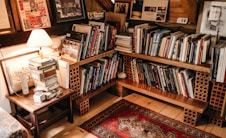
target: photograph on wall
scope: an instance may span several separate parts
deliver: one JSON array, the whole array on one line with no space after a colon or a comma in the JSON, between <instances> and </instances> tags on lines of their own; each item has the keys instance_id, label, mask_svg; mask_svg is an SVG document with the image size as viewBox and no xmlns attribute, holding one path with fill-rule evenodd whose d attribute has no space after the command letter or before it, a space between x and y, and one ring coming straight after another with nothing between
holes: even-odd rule
<instances>
[{"instance_id":1,"label":"photograph on wall","mask_svg":"<svg viewBox=\"0 0 226 138\"><path fill-rule=\"evenodd\" d=\"M46 28L51 27L51 23L50 20L47 6L46 1L47 0L37 0L39 1L33 0L17 0L17 4L19 12L19 14L23 30L26 31L33 30L31 29L38 28Z\"/></svg>"},{"instance_id":2,"label":"photograph on wall","mask_svg":"<svg viewBox=\"0 0 226 138\"><path fill-rule=\"evenodd\" d=\"M135 19L140 20L141 19L142 11L143 4L143 0L132 0L131 5L130 19Z\"/></svg>"},{"instance_id":3,"label":"photograph on wall","mask_svg":"<svg viewBox=\"0 0 226 138\"><path fill-rule=\"evenodd\" d=\"M217 34L221 36L226 36L226 2L221 2L205 1L204 4L202 17L200 29L200 33L207 34L217 35Z\"/></svg>"},{"instance_id":4,"label":"photograph on wall","mask_svg":"<svg viewBox=\"0 0 226 138\"><path fill-rule=\"evenodd\" d=\"M165 22L167 13L168 4L169 0L144 0L143 5L142 14L141 19L143 20L154 21L161 22Z\"/></svg>"},{"instance_id":5,"label":"photograph on wall","mask_svg":"<svg viewBox=\"0 0 226 138\"><path fill-rule=\"evenodd\" d=\"M129 3L120 2L116 2L114 8L114 12L117 13L123 13L127 15L128 15L129 11Z\"/></svg>"},{"instance_id":6,"label":"photograph on wall","mask_svg":"<svg viewBox=\"0 0 226 138\"><path fill-rule=\"evenodd\" d=\"M53 0L53 4L55 15L56 21L57 23L62 22L70 21L74 20L85 19L85 12L83 0Z\"/></svg>"},{"instance_id":7,"label":"photograph on wall","mask_svg":"<svg viewBox=\"0 0 226 138\"><path fill-rule=\"evenodd\" d=\"M150 21L165 22L166 20L168 6L169 0L133 0L131 8L131 15L130 19L143 20Z\"/></svg>"}]
</instances>

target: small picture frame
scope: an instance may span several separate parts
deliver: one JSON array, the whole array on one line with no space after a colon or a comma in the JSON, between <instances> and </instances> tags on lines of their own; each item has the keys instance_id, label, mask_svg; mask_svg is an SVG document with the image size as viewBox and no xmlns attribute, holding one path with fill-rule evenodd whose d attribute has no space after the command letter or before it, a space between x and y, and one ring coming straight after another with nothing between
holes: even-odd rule
<instances>
[{"instance_id":1,"label":"small picture frame","mask_svg":"<svg viewBox=\"0 0 226 138\"><path fill-rule=\"evenodd\" d=\"M0 64L2 72L3 72L3 76L5 80L7 87L9 96L10 95L14 95L14 94L22 92L22 83L21 76L23 76L27 79L26 80L28 87L31 87L35 85L31 76L29 65L29 59L33 57L37 57L39 51L37 50L34 51L32 51L14 56L6 57L0 60Z\"/></svg>"},{"instance_id":2,"label":"small picture frame","mask_svg":"<svg viewBox=\"0 0 226 138\"><path fill-rule=\"evenodd\" d=\"M169 4L169 0L133 0L131 3L131 14L130 19L139 20L151 21L160 22L165 22L166 20L168 5Z\"/></svg>"},{"instance_id":3,"label":"small picture frame","mask_svg":"<svg viewBox=\"0 0 226 138\"><path fill-rule=\"evenodd\" d=\"M18 11L21 23L22 28L24 31L28 31L37 28L46 28L51 27L51 24L48 9L47 5L46 0L37 0L39 1L31 0L16 0L18 9Z\"/></svg>"},{"instance_id":4,"label":"small picture frame","mask_svg":"<svg viewBox=\"0 0 226 138\"><path fill-rule=\"evenodd\" d=\"M84 0L52 0L53 13L55 18L56 19L54 19L56 23L60 23L65 22L77 20L86 19L86 13L84 5Z\"/></svg>"},{"instance_id":5,"label":"small picture frame","mask_svg":"<svg viewBox=\"0 0 226 138\"><path fill-rule=\"evenodd\" d=\"M129 8L130 4L126 2L115 2L114 11L116 13L123 13L127 15L128 15L129 11Z\"/></svg>"}]
</instances>

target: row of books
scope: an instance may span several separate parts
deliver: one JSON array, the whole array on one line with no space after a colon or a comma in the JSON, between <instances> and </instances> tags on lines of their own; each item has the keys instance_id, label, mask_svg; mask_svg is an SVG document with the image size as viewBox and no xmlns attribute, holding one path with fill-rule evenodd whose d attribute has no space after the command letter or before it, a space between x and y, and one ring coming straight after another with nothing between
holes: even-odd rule
<instances>
[{"instance_id":1,"label":"row of books","mask_svg":"<svg viewBox=\"0 0 226 138\"><path fill-rule=\"evenodd\" d=\"M80 67L80 79L81 83L80 88L80 93L81 95L87 93L88 91L95 90L95 89L103 84L104 84L117 77L116 76L116 75L119 63L119 57L117 54L113 54L113 55L98 59L98 60L91 62Z\"/></svg>"},{"instance_id":2,"label":"row of books","mask_svg":"<svg viewBox=\"0 0 226 138\"><path fill-rule=\"evenodd\" d=\"M193 71L186 69L180 68L158 63L150 62L146 62L142 60L134 58L131 62L131 69L132 73L133 81L138 83L147 84L148 86L157 88L163 91L164 92L171 92L177 94L181 94L186 97L194 98L193 87L194 89L194 82L195 74Z\"/></svg>"},{"instance_id":3,"label":"row of books","mask_svg":"<svg viewBox=\"0 0 226 138\"><path fill-rule=\"evenodd\" d=\"M189 63L198 64L206 63L207 59L211 59L210 50L211 45L215 45L214 44L211 40L211 35L199 34L186 34L180 31L172 32L173 31L166 29L168 28L157 28L156 26L152 26L147 24L141 24L134 27L133 36L134 40L133 42L133 46L135 53L138 53L153 56L157 56Z\"/></svg>"},{"instance_id":4,"label":"row of books","mask_svg":"<svg viewBox=\"0 0 226 138\"><path fill-rule=\"evenodd\" d=\"M211 73L210 74L211 80L213 80L217 82L226 83L226 61L225 63L226 55L226 41L220 41L213 47L212 48L213 57L212 55Z\"/></svg>"},{"instance_id":5,"label":"row of books","mask_svg":"<svg viewBox=\"0 0 226 138\"><path fill-rule=\"evenodd\" d=\"M76 62L80 62L79 61L93 56L115 48L115 43L114 45L115 40L115 36L117 32L117 30L115 26L107 23L101 22L89 21L89 23L87 24L73 24L72 29L72 31L67 33L66 36L65 40L63 41L62 56L62 57Z\"/></svg>"}]
</instances>

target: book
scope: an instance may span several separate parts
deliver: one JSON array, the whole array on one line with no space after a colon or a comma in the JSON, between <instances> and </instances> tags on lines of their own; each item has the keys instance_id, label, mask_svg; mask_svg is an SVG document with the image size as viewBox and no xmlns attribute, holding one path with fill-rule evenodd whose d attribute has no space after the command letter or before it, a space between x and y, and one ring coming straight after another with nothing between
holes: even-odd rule
<instances>
[{"instance_id":1,"label":"book","mask_svg":"<svg viewBox=\"0 0 226 138\"><path fill-rule=\"evenodd\" d=\"M216 80L218 82L224 83L224 75L226 67L225 68L226 64L225 62L226 56L225 57L226 53L226 41L220 48L219 58L218 63L217 71Z\"/></svg>"},{"instance_id":2,"label":"book","mask_svg":"<svg viewBox=\"0 0 226 138\"><path fill-rule=\"evenodd\" d=\"M141 27L141 35L142 33L141 38L141 51L139 51L143 54L147 53L149 45L149 41L151 33L157 29L159 27L150 25L148 26ZM148 42L147 40L148 38Z\"/></svg>"},{"instance_id":3,"label":"book","mask_svg":"<svg viewBox=\"0 0 226 138\"><path fill-rule=\"evenodd\" d=\"M81 59L85 59L87 48L89 47L90 35L92 30L92 26L85 24L73 24L72 29L72 31L78 32L85 33L87 34L85 43L84 44L83 54L81 55Z\"/></svg>"},{"instance_id":4,"label":"book","mask_svg":"<svg viewBox=\"0 0 226 138\"><path fill-rule=\"evenodd\" d=\"M84 89L86 77L86 69L82 67L81 66L79 70L80 82L80 94L81 96L84 92Z\"/></svg>"},{"instance_id":5,"label":"book","mask_svg":"<svg viewBox=\"0 0 226 138\"><path fill-rule=\"evenodd\" d=\"M81 42L73 40L64 39L63 41L63 45L61 57L65 59L72 60L70 61L79 62L80 60L82 47L81 49Z\"/></svg>"},{"instance_id":6,"label":"book","mask_svg":"<svg viewBox=\"0 0 226 138\"><path fill-rule=\"evenodd\" d=\"M168 44L170 39L170 35L166 35L168 36L164 36L162 39L159 51L158 56L162 57L166 57L165 56L164 52L165 54L168 48Z\"/></svg>"},{"instance_id":7,"label":"book","mask_svg":"<svg viewBox=\"0 0 226 138\"><path fill-rule=\"evenodd\" d=\"M86 53L87 48L86 50L86 43L85 45L87 37L87 33L77 32L73 31L69 31L71 32L66 33L66 39L68 40L77 41L81 43L81 50L80 59L82 59L81 56L85 53Z\"/></svg>"},{"instance_id":8,"label":"book","mask_svg":"<svg viewBox=\"0 0 226 138\"><path fill-rule=\"evenodd\" d=\"M83 94L87 93L89 90L92 79L93 74L94 70L93 66L90 64L86 64L82 66L82 67L86 69L86 77L85 81L84 86Z\"/></svg>"},{"instance_id":9,"label":"book","mask_svg":"<svg viewBox=\"0 0 226 138\"><path fill-rule=\"evenodd\" d=\"M176 32L172 33L171 34L168 48L167 49L167 54L166 55L168 59L171 59L173 54L174 48L175 50L175 45L177 40L185 34L179 31Z\"/></svg>"},{"instance_id":10,"label":"book","mask_svg":"<svg viewBox=\"0 0 226 138\"><path fill-rule=\"evenodd\" d=\"M138 53L138 49L137 48L139 44L140 43L138 39L140 39L140 34L139 36L140 33L138 28L145 26L149 26L149 24L148 23L144 23L144 24L135 25L133 31L133 41L132 45L133 43L133 48L135 53Z\"/></svg>"},{"instance_id":11,"label":"book","mask_svg":"<svg viewBox=\"0 0 226 138\"><path fill-rule=\"evenodd\" d=\"M209 50L210 51L211 37L211 35L207 34L208 35L205 35L202 37L203 41L203 48L202 52L201 63L206 63L207 60L209 55L208 54Z\"/></svg>"},{"instance_id":12,"label":"book","mask_svg":"<svg viewBox=\"0 0 226 138\"><path fill-rule=\"evenodd\" d=\"M221 40L219 43L215 45L212 49L212 54L213 52L212 56L213 55L211 60L212 60L211 68L210 75L210 79L212 80L216 80L218 65L219 61L220 49L223 44L224 46L224 44Z\"/></svg>"},{"instance_id":13,"label":"book","mask_svg":"<svg viewBox=\"0 0 226 138\"><path fill-rule=\"evenodd\" d=\"M116 51L120 51L130 53L134 52L133 51L131 46L131 48L129 47L130 48L118 45L116 45L115 49Z\"/></svg>"},{"instance_id":14,"label":"book","mask_svg":"<svg viewBox=\"0 0 226 138\"><path fill-rule=\"evenodd\" d=\"M100 74L99 85L100 87L103 83L104 77L106 74L108 60L105 58L101 58L97 60L102 64L101 67Z\"/></svg>"},{"instance_id":15,"label":"book","mask_svg":"<svg viewBox=\"0 0 226 138\"><path fill-rule=\"evenodd\" d=\"M31 70L31 75L33 79L41 81L45 79L45 78L53 75L56 74L56 69L54 69L47 72L43 72L42 70Z\"/></svg>"},{"instance_id":16,"label":"book","mask_svg":"<svg viewBox=\"0 0 226 138\"><path fill-rule=\"evenodd\" d=\"M70 72L69 63L66 61L59 59L58 61L58 65L59 69L56 71L58 80L60 86L67 89L68 87L69 89L69 84L70 80L68 79L70 79L69 72Z\"/></svg>"},{"instance_id":17,"label":"book","mask_svg":"<svg viewBox=\"0 0 226 138\"><path fill-rule=\"evenodd\" d=\"M158 30L154 33L153 38L152 44L151 55L149 56L157 56L157 55L159 52L161 41L163 37L170 34L170 30L166 29L161 29L159 30Z\"/></svg>"},{"instance_id":18,"label":"book","mask_svg":"<svg viewBox=\"0 0 226 138\"><path fill-rule=\"evenodd\" d=\"M180 52L180 56L179 61L184 62L188 61L187 60L187 56L189 52L188 53L191 37L192 39L193 34L189 35L184 36L183 40L183 44L182 44Z\"/></svg>"},{"instance_id":19,"label":"book","mask_svg":"<svg viewBox=\"0 0 226 138\"><path fill-rule=\"evenodd\" d=\"M54 58L46 57L42 58L38 57L32 57L34 58L30 58L28 59L29 65L30 68L35 69L37 70L42 69L46 67L51 66L55 64L56 64L56 60Z\"/></svg>"}]
</instances>

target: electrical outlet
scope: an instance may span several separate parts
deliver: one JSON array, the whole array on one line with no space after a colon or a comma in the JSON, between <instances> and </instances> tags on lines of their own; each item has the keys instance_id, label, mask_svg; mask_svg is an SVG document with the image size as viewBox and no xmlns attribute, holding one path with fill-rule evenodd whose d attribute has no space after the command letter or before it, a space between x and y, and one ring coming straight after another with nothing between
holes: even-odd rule
<instances>
[{"instance_id":1,"label":"electrical outlet","mask_svg":"<svg viewBox=\"0 0 226 138\"><path fill-rule=\"evenodd\" d=\"M177 19L177 23L186 24L188 23L188 18L184 18L180 17L178 18Z\"/></svg>"}]
</instances>

